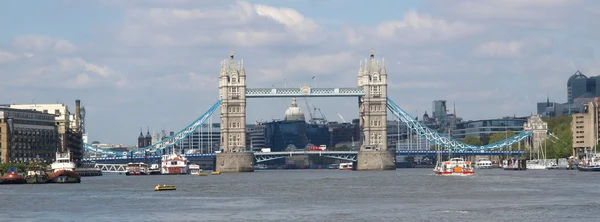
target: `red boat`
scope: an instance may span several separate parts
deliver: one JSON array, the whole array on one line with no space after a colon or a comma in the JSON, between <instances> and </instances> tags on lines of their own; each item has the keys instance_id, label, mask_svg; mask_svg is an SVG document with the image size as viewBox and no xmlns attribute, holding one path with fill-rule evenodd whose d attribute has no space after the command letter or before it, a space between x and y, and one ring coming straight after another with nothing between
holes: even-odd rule
<instances>
[{"instance_id":1,"label":"red boat","mask_svg":"<svg viewBox=\"0 0 600 222\"><path fill-rule=\"evenodd\" d=\"M9 168L7 174L1 177L0 178L0 184L24 184L28 181L27 180L20 176L18 174L17 168Z\"/></svg>"},{"instance_id":2,"label":"red boat","mask_svg":"<svg viewBox=\"0 0 600 222\"><path fill-rule=\"evenodd\" d=\"M75 172L75 165L72 161L70 157L70 152L56 152L56 161L51 164L52 169L52 173L49 174L47 183L80 183L81 179L80 175Z\"/></svg>"},{"instance_id":3,"label":"red boat","mask_svg":"<svg viewBox=\"0 0 600 222\"><path fill-rule=\"evenodd\" d=\"M75 172L71 170L59 170L53 173L51 173L48 177L48 183L80 183L81 179L80 175Z\"/></svg>"}]
</instances>

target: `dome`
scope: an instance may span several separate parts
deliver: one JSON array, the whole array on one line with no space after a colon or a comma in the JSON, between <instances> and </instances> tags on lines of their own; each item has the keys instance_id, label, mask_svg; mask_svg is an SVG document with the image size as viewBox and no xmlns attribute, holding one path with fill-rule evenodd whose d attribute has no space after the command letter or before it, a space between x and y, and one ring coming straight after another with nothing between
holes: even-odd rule
<instances>
[{"instance_id":1,"label":"dome","mask_svg":"<svg viewBox=\"0 0 600 222\"><path fill-rule=\"evenodd\" d=\"M292 99L292 103L290 107L286 110L285 115L285 120L294 121L302 120L303 122L305 119L305 117L303 111L298 107L296 102L296 98L295 97Z\"/></svg>"}]
</instances>

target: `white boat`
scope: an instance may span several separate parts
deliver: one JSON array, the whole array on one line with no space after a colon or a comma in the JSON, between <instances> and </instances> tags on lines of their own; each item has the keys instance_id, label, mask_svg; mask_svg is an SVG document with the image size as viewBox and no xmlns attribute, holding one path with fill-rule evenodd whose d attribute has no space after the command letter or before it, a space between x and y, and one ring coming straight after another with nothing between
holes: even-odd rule
<instances>
[{"instance_id":1,"label":"white boat","mask_svg":"<svg viewBox=\"0 0 600 222\"><path fill-rule=\"evenodd\" d=\"M159 164L151 164L148 170L150 175L154 175L161 174L161 168Z\"/></svg>"},{"instance_id":2,"label":"white boat","mask_svg":"<svg viewBox=\"0 0 600 222\"><path fill-rule=\"evenodd\" d=\"M268 169L267 165L265 164L258 164L253 167L256 169L263 170Z\"/></svg>"},{"instance_id":3,"label":"white boat","mask_svg":"<svg viewBox=\"0 0 600 222\"><path fill-rule=\"evenodd\" d=\"M70 152L56 152L56 158L55 162L51 164L52 173L48 177L48 183L80 183L80 175L75 172L76 166L74 162L72 161Z\"/></svg>"},{"instance_id":4,"label":"white boat","mask_svg":"<svg viewBox=\"0 0 600 222\"><path fill-rule=\"evenodd\" d=\"M467 176L474 175L474 169L470 161L466 161L462 158L452 158L447 161L438 161L434 170L435 175L449 176Z\"/></svg>"},{"instance_id":5,"label":"white boat","mask_svg":"<svg viewBox=\"0 0 600 222\"><path fill-rule=\"evenodd\" d=\"M547 169L547 168L549 164L546 163L546 161L540 160L534 159L536 160L527 160L526 163L526 168L531 170L536 169Z\"/></svg>"},{"instance_id":6,"label":"white boat","mask_svg":"<svg viewBox=\"0 0 600 222\"><path fill-rule=\"evenodd\" d=\"M475 164L475 168L480 169L491 169L493 168L492 163L493 162L487 159L478 159Z\"/></svg>"},{"instance_id":7,"label":"white boat","mask_svg":"<svg viewBox=\"0 0 600 222\"><path fill-rule=\"evenodd\" d=\"M188 165L187 158L182 155L171 153L172 154L163 155L162 158L161 173L164 174L188 174Z\"/></svg>"},{"instance_id":8,"label":"white boat","mask_svg":"<svg viewBox=\"0 0 600 222\"><path fill-rule=\"evenodd\" d=\"M129 163L127 166L127 172L125 173L127 176L134 175L149 175L149 169L147 164L142 162L138 162L140 163Z\"/></svg>"},{"instance_id":9,"label":"white boat","mask_svg":"<svg viewBox=\"0 0 600 222\"><path fill-rule=\"evenodd\" d=\"M195 164L190 164L189 167L189 173L193 175L198 175L202 170L199 165Z\"/></svg>"},{"instance_id":10,"label":"white boat","mask_svg":"<svg viewBox=\"0 0 600 222\"><path fill-rule=\"evenodd\" d=\"M339 168L337 169L342 170L352 170L353 168L353 163L351 162L349 163L340 163L339 166Z\"/></svg>"}]
</instances>

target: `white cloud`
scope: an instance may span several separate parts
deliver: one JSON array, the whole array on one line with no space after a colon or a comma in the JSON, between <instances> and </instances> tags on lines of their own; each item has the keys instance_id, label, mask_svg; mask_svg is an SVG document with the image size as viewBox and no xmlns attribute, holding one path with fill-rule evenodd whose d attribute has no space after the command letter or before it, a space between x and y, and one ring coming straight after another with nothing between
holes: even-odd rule
<instances>
[{"instance_id":1,"label":"white cloud","mask_svg":"<svg viewBox=\"0 0 600 222\"><path fill-rule=\"evenodd\" d=\"M11 63L17 61L19 58L19 56L8 52L0 51L0 65L3 64Z\"/></svg>"},{"instance_id":2,"label":"white cloud","mask_svg":"<svg viewBox=\"0 0 600 222\"><path fill-rule=\"evenodd\" d=\"M430 42L434 42L445 41L459 38L479 32L483 30L481 26L458 21L452 22L441 19L437 19L425 14L420 14L414 9L405 13L403 20L389 21L381 23L375 28L376 36L390 42L395 42L407 44L420 44ZM348 37L351 39L355 39L358 37Z\"/></svg>"},{"instance_id":3,"label":"white cloud","mask_svg":"<svg viewBox=\"0 0 600 222\"><path fill-rule=\"evenodd\" d=\"M227 58L230 49L245 60L248 88L296 86L311 82L311 76L318 76L314 82L320 87L356 87L359 61L367 57L370 48L374 47L378 60L385 56L389 82L389 96L407 110L430 110L432 99L456 101L459 115L465 119L494 118L502 116L528 114L535 109L535 100L544 100L547 94L561 102L566 99L565 81L573 72L570 60L588 76L600 74L595 51L599 50L594 42L600 32L589 28L596 24L597 11L576 1L535 0L531 1L504 0L490 1L471 0L455 2L443 1L423 5L417 10L381 15L349 24L330 21L343 19L335 17L346 10L345 5L319 4L324 9L311 11L311 16L302 13L304 8L291 8L292 1L253 1L175 0L136 0L126 1L100 0L123 11L122 21L111 20L109 26L88 25L104 35L75 46L58 36L28 35L15 37L12 46L0 49L0 77L15 79L1 84L3 92L20 91L12 100L28 102L34 97L52 100L59 98L69 99L75 95L92 104L88 118L88 129L94 139L115 142L130 143L136 138L130 135L155 116L161 116L166 130L177 130L195 118L218 98L217 80L219 71L219 60ZM248 115L264 119L281 116L290 100L275 99L251 102ZM356 118L357 112L355 98L325 100L316 105L332 118L339 112L347 119ZM177 107L178 115L164 116L164 103ZM112 112L107 107L119 106L124 114L91 115L95 113ZM273 105L274 100L282 110L260 108ZM330 12L333 7L340 12L323 14L322 10ZM107 127L119 128L113 132L104 132ZM151 122L151 128L162 127ZM144 112L139 112L139 106L145 107Z\"/></svg>"},{"instance_id":4,"label":"white cloud","mask_svg":"<svg viewBox=\"0 0 600 222\"><path fill-rule=\"evenodd\" d=\"M17 48L21 50L38 52L45 51L49 51L57 53L70 53L76 51L76 47L68 41L63 39L57 39L46 36L26 35L24 36L16 36L13 40L13 45Z\"/></svg>"},{"instance_id":5,"label":"white cloud","mask_svg":"<svg viewBox=\"0 0 600 222\"><path fill-rule=\"evenodd\" d=\"M186 46L215 44L233 46L249 46L274 45L286 42L299 42L310 43L316 40L310 36L320 28L316 23L291 8L279 8L263 5L253 5L244 1L239 1L235 4L225 7L208 8L204 7L198 8L134 8L127 11L124 23L119 33L121 41L131 45L174 46Z\"/></svg>"}]
</instances>

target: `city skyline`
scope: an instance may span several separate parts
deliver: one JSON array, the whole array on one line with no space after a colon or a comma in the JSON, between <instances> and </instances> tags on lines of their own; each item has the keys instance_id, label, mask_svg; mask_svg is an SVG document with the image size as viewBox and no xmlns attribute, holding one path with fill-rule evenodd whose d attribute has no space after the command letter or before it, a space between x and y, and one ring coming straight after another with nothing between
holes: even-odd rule
<instances>
[{"instance_id":1,"label":"city skyline","mask_svg":"<svg viewBox=\"0 0 600 222\"><path fill-rule=\"evenodd\" d=\"M1 83L1 103L8 104L64 102L74 111L74 99L81 99L87 111L86 125L90 140L112 143L134 144L140 127L177 132L208 109L218 98L219 63L233 51L238 59L244 59L249 88L278 87L299 87L304 84L320 87L356 87L360 59L368 58L371 47L375 49L375 57L386 61L389 83L388 95L409 113L431 113L431 102L438 99L456 103L457 115L467 120L497 118L504 116L524 116L536 112L536 102L545 100L548 95L552 101L566 102L566 80L578 69L588 76L600 75L595 54L597 47L593 41L600 31L586 28L598 25L598 12L592 11L600 2L559 0L537 1L460 1L456 4L437 1L382 1L378 4L356 1L328 0L264 1L128 1L104 0L80 2L69 0L0 2L0 74L8 80ZM338 112L348 121L358 117L357 98L310 98L309 103L321 109L329 120L339 121ZM248 122L282 117L292 98L279 99L248 99ZM298 102L303 107L305 100L299 97Z\"/></svg>"}]
</instances>

